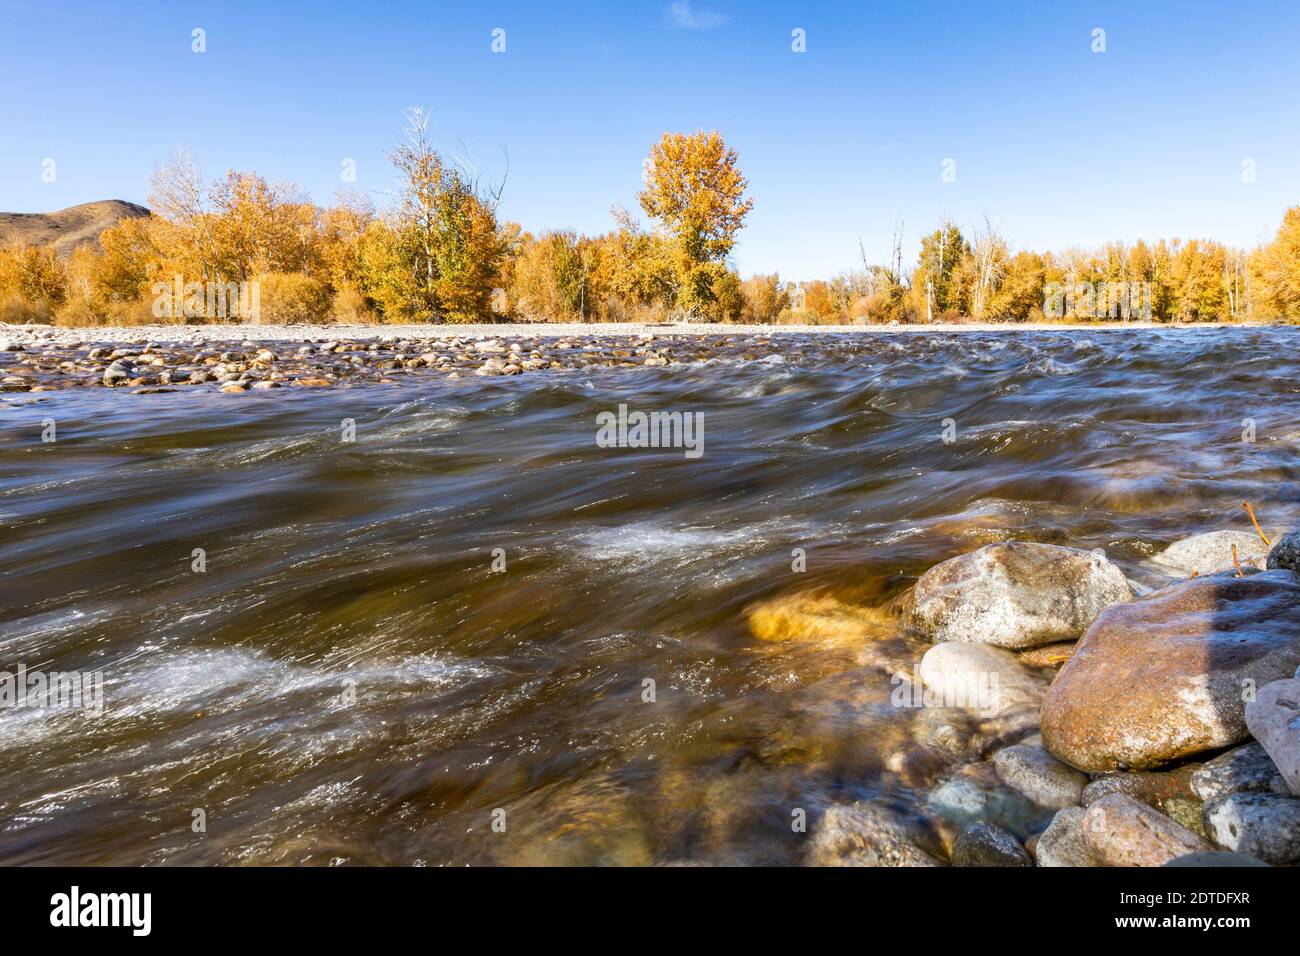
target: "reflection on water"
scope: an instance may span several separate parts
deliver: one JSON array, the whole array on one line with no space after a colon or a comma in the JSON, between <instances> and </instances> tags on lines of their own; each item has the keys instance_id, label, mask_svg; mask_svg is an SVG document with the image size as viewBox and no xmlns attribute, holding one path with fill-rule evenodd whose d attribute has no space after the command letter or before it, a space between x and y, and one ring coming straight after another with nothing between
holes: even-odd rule
<instances>
[{"instance_id":1,"label":"reflection on water","mask_svg":"<svg viewBox=\"0 0 1300 956\"><path fill-rule=\"evenodd\" d=\"M911 669L922 648L896 632L891 603L929 565L989 541L1018 538L1104 549L1139 583L1152 550L1189 532L1244 526L1238 503L1250 498L1270 530L1300 522L1300 329L784 336L769 347L740 339L722 359L665 368L582 370L339 390L133 395L94 390L11 397L0 418L0 666L104 672L107 709L101 718L65 710L0 709L0 863L309 863L482 864L797 863L807 842L790 827L792 808L805 808L812 825L827 804L871 797L917 813L1011 818L964 765L961 718L890 707L890 673ZM618 407L703 411L706 453L597 447L596 414ZM804 602L827 626L787 626L770 600ZM41 419L58 421L58 442L41 443ZM356 419L356 442L340 441L342 419ZM793 549L806 550L807 571L792 571ZM1242 442L1243 419L1254 419L1257 441ZM506 833L492 831L495 809L505 810ZM953 419L956 442L942 441L943 419ZM206 571L191 570L196 548L205 551ZM208 832L190 827L201 808ZM507 569L491 571L499 547Z\"/></svg>"}]
</instances>

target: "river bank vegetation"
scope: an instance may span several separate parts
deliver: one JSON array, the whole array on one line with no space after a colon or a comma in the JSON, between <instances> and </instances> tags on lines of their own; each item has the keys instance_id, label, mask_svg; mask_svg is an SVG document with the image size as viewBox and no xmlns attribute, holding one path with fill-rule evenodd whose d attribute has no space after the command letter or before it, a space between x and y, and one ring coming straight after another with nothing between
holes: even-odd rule
<instances>
[{"instance_id":1,"label":"river bank vegetation","mask_svg":"<svg viewBox=\"0 0 1300 956\"><path fill-rule=\"evenodd\" d=\"M851 323L1086 320L1118 317L1099 299L1043 315L1054 288L1140 289L1136 313L1158 322L1221 322L1251 319L1300 321L1300 205L1286 211L1274 240L1252 250L1206 239L1115 242L1096 250L1018 251L988 222L967 229L947 221L922 237L915 261L904 255L901 223L895 223L890 262L870 263L823 280L788 283L775 273L741 277L730 258L751 203L736 155L717 133L665 134L647 156L639 202L646 224L625 208L613 209L610 230L594 237L564 230L531 232L498 216L503 183L485 183L472 171L449 161L428 142L426 116L413 109L404 139L390 156L400 185L384 209L362 191L342 192L328 207L319 207L297 186L234 170L207 184L184 150L162 163L151 176L150 216L123 220L63 257L52 246L10 245L0 250L0 321L78 326L220 321L230 316L212 314L212 297L182 290L257 285L258 321L376 323L512 321L705 321L759 323Z\"/></svg>"}]
</instances>

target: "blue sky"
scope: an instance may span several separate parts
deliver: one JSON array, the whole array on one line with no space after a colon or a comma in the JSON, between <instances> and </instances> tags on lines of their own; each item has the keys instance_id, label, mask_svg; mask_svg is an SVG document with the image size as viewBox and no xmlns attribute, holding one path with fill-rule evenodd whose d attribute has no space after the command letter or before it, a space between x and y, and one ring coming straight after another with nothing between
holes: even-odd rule
<instances>
[{"instance_id":1,"label":"blue sky","mask_svg":"<svg viewBox=\"0 0 1300 956\"><path fill-rule=\"evenodd\" d=\"M873 262L887 259L892 219L902 217L909 261L922 234L945 215L966 227L990 218L1017 248L1092 247L1110 239L1210 237L1249 246L1274 232L1285 208L1300 202L1300 4L1288 2L901 2L813 3L710 0L598 3L61 3L56 0L0 0L0 210L38 212L107 197L145 202L149 170L177 144L187 144L209 178L233 167L297 182L324 204L340 186L343 160L356 160L358 185L382 203L393 183L385 155L399 135L404 107L421 104L435 117L437 145L451 154L468 148L486 178L509 172L501 213L535 231L553 226L604 232L614 203L635 210L642 158L664 130L718 129L738 151L755 205L734 256L743 273L778 270L787 279L827 276L859 262L859 238ZM191 30L206 30L206 53L191 52ZM505 29L505 53L492 53L492 29ZM806 53L790 49L794 28L806 31ZM42 160L55 159L56 181L42 182ZM1105 29L1106 52L1092 52L1094 28ZM944 159L956 160L954 183L940 177ZM1254 161L1256 181L1242 182L1244 160Z\"/></svg>"}]
</instances>

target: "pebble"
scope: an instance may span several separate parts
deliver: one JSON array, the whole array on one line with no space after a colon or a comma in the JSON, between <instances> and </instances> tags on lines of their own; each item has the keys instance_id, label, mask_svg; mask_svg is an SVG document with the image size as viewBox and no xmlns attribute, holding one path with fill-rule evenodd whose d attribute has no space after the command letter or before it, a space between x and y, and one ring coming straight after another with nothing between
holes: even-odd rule
<instances>
[{"instance_id":1,"label":"pebble","mask_svg":"<svg viewBox=\"0 0 1300 956\"><path fill-rule=\"evenodd\" d=\"M149 339L125 329L80 330L36 329L0 339L18 357L6 371L32 378L0 383L0 389L10 391L53 390L86 386L92 376L94 385L146 387L173 384L219 388L225 384L247 380L251 370L303 386L322 387L354 380L390 385L401 383L399 376L419 370L435 378L458 379L468 374L513 376L590 368L676 364L677 350L695 345L701 358L740 353L753 339L741 334L708 338L692 334L660 336L651 350L627 332L598 331L562 337L543 332L478 338L441 334L431 327L427 333L397 336L360 330L354 338L324 338L317 327L276 327L260 341L229 335L229 327L211 327L204 333L182 326L148 330ZM803 346L786 342L781 347L799 349ZM636 349L617 346L639 344Z\"/></svg>"}]
</instances>

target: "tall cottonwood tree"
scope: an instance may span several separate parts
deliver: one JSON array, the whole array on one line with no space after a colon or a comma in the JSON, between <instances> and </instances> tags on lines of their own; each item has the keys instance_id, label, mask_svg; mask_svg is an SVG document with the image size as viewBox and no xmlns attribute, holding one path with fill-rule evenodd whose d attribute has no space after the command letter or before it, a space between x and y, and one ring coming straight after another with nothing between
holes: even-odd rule
<instances>
[{"instance_id":1,"label":"tall cottonwood tree","mask_svg":"<svg viewBox=\"0 0 1300 956\"><path fill-rule=\"evenodd\" d=\"M417 107L407 111L406 140L389 155L400 176L399 207L390 226L395 234L388 250L404 262L410 273L412 301L405 302L403 312L427 319L439 316L460 322L489 317L491 293L500 271L504 245L495 214L501 190L482 189L462 170L447 162L428 140L429 117Z\"/></svg>"},{"instance_id":2,"label":"tall cottonwood tree","mask_svg":"<svg viewBox=\"0 0 1300 956\"><path fill-rule=\"evenodd\" d=\"M647 167L646 188L638 195L644 213L660 221L675 240L680 282L677 305L689 311L701 312L717 298L713 287L723 279L724 262L734 246L736 236L754 203L743 195L748 184L738 167L738 157L717 131L690 134L667 133L652 147Z\"/></svg>"}]
</instances>

